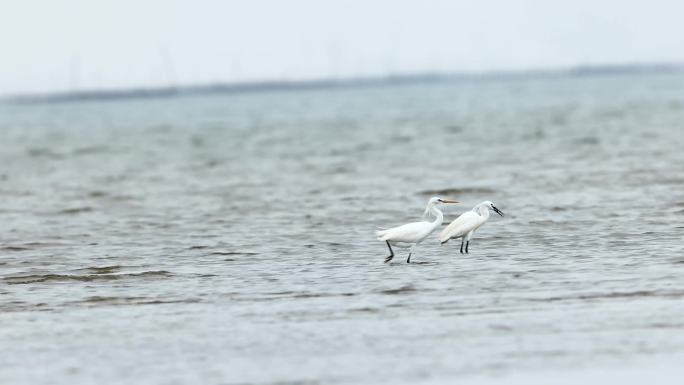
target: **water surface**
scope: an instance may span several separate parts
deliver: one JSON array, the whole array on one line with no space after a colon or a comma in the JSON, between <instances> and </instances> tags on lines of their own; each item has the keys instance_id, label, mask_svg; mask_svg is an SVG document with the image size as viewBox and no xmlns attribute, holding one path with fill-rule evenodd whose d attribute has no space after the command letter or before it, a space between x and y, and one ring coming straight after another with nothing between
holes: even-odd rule
<instances>
[{"instance_id":1,"label":"water surface","mask_svg":"<svg viewBox=\"0 0 684 385\"><path fill-rule=\"evenodd\" d=\"M506 79L185 97L0 106L0 347L0 382L10 384L183 384L264 384L449 382L478 378L516 378L541 371L570 373L675 361L684 354L684 75L666 74ZM382 264L387 248L372 237L375 229L419 219L428 198L436 193L465 203L444 208L447 222L484 199L493 200L508 216L491 218L472 240L469 255L460 255L456 242L440 246L435 235L417 248L409 266L402 250L391 264Z\"/></svg>"}]
</instances>

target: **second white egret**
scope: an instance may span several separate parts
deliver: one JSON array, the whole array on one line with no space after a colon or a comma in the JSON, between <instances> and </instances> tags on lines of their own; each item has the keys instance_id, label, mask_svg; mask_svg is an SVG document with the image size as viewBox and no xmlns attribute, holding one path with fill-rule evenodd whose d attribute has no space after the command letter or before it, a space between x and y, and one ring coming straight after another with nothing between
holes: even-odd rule
<instances>
[{"instance_id":1,"label":"second white egret","mask_svg":"<svg viewBox=\"0 0 684 385\"><path fill-rule=\"evenodd\" d=\"M468 253L468 248L469 242L472 237L474 232L488 220L490 214L489 211L493 211L503 217L505 215L490 201L484 201L475 206L471 211L464 213L452 222L441 232L440 237L441 245L447 242L451 239L456 239L461 238L461 246L460 253L464 252L463 248L465 240L465 253Z\"/></svg>"},{"instance_id":2,"label":"second white egret","mask_svg":"<svg viewBox=\"0 0 684 385\"><path fill-rule=\"evenodd\" d=\"M392 246L403 248L410 248L407 263L410 263L411 255L416 245L423 241L428 236L438 227L443 223L443 212L436 208L437 203L461 203L457 201L434 197L429 200L425 211L425 215L430 214L436 217L433 222L423 221L415 222L384 230L376 231L377 240L385 241L390 251L390 256L386 257L384 262L386 263L392 260L394 256Z\"/></svg>"}]
</instances>

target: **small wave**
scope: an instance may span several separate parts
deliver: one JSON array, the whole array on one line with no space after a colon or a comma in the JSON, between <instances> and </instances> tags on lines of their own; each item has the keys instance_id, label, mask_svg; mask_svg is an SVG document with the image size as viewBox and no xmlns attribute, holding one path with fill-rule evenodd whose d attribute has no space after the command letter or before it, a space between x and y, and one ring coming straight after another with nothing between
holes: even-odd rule
<instances>
[{"instance_id":1,"label":"small wave","mask_svg":"<svg viewBox=\"0 0 684 385\"><path fill-rule=\"evenodd\" d=\"M496 192L494 189L483 187L466 187L464 188L452 188L434 189L424 190L417 193L419 195L442 196L454 196L472 194L493 194Z\"/></svg>"},{"instance_id":2,"label":"small wave","mask_svg":"<svg viewBox=\"0 0 684 385\"><path fill-rule=\"evenodd\" d=\"M540 225L544 226L557 225L562 225L566 223L552 220L532 220L528 222L531 225Z\"/></svg>"},{"instance_id":3,"label":"small wave","mask_svg":"<svg viewBox=\"0 0 684 385\"><path fill-rule=\"evenodd\" d=\"M81 301L78 302L83 303L98 303L102 302L121 301L131 301L144 300L146 297L117 297L97 296L88 297Z\"/></svg>"},{"instance_id":4,"label":"small wave","mask_svg":"<svg viewBox=\"0 0 684 385\"><path fill-rule=\"evenodd\" d=\"M64 155L53 151L47 148L30 148L26 151L30 157L38 158L59 159L64 158Z\"/></svg>"},{"instance_id":5,"label":"small wave","mask_svg":"<svg viewBox=\"0 0 684 385\"><path fill-rule=\"evenodd\" d=\"M357 293L349 292L334 293L324 292L306 292L285 291L281 292L275 292L263 293L256 297L252 296L245 297L241 296L234 297L234 294L230 294L231 298L240 301L272 301L286 299L304 299L319 298L342 297L349 297L357 295Z\"/></svg>"},{"instance_id":6,"label":"small wave","mask_svg":"<svg viewBox=\"0 0 684 385\"><path fill-rule=\"evenodd\" d=\"M84 305L89 307L100 306L116 306L139 305L162 304L185 303L197 303L202 300L196 298L180 299L164 299L144 297L126 297L92 296L80 301L69 302L72 304L79 305Z\"/></svg>"},{"instance_id":7,"label":"small wave","mask_svg":"<svg viewBox=\"0 0 684 385\"><path fill-rule=\"evenodd\" d=\"M0 250L9 251L21 251L30 250L30 248L28 247L22 246L9 245L5 246L1 246L0 249Z\"/></svg>"},{"instance_id":8,"label":"small wave","mask_svg":"<svg viewBox=\"0 0 684 385\"><path fill-rule=\"evenodd\" d=\"M82 275L60 274L34 274L30 275L6 277L4 280L7 284L24 284L48 282L64 282L75 281L82 282L105 281L117 280L129 278L147 277L171 277L173 274L167 271L159 270L161 271L149 271L137 273L106 274L100 273Z\"/></svg>"},{"instance_id":9,"label":"small wave","mask_svg":"<svg viewBox=\"0 0 684 385\"><path fill-rule=\"evenodd\" d=\"M51 247L62 246L67 245L67 243L53 242L44 242L37 241L33 242L27 242L22 245L30 248L45 247Z\"/></svg>"},{"instance_id":10,"label":"small wave","mask_svg":"<svg viewBox=\"0 0 684 385\"><path fill-rule=\"evenodd\" d=\"M393 295L407 293L415 292L417 291L414 286L410 285L406 285L395 289L387 289L378 291L378 293L390 295Z\"/></svg>"},{"instance_id":11,"label":"small wave","mask_svg":"<svg viewBox=\"0 0 684 385\"><path fill-rule=\"evenodd\" d=\"M371 307L364 307L360 308L356 308L348 310L349 313L379 313L380 311L380 309Z\"/></svg>"},{"instance_id":12,"label":"small wave","mask_svg":"<svg viewBox=\"0 0 684 385\"><path fill-rule=\"evenodd\" d=\"M342 293L313 293L306 292L302 293L298 293L291 296L293 298L319 298L328 297L349 296L353 296L357 294L353 293L346 293L348 292Z\"/></svg>"},{"instance_id":13,"label":"small wave","mask_svg":"<svg viewBox=\"0 0 684 385\"><path fill-rule=\"evenodd\" d=\"M72 155L84 155L95 154L104 153L108 152L109 149L105 146L90 146L88 147L82 147L76 148L71 151Z\"/></svg>"},{"instance_id":14,"label":"small wave","mask_svg":"<svg viewBox=\"0 0 684 385\"><path fill-rule=\"evenodd\" d=\"M647 325L653 328L660 329L684 329L684 323L654 323L649 325Z\"/></svg>"},{"instance_id":15,"label":"small wave","mask_svg":"<svg viewBox=\"0 0 684 385\"><path fill-rule=\"evenodd\" d=\"M439 263L438 262L430 261L414 261L416 262L411 262L412 265L423 265L432 266L439 265Z\"/></svg>"},{"instance_id":16,"label":"small wave","mask_svg":"<svg viewBox=\"0 0 684 385\"><path fill-rule=\"evenodd\" d=\"M451 124L453 125L447 125L442 128L447 132L452 133L461 133L464 129L464 127L459 125Z\"/></svg>"},{"instance_id":17,"label":"small wave","mask_svg":"<svg viewBox=\"0 0 684 385\"><path fill-rule=\"evenodd\" d=\"M581 300L599 300L604 299L627 298L650 297L658 298L659 297L679 298L684 297L684 291L677 291L665 292L661 291L639 290L641 291L623 292L596 293L582 294L574 296L563 296L534 299L534 301L545 302Z\"/></svg>"},{"instance_id":18,"label":"small wave","mask_svg":"<svg viewBox=\"0 0 684 385\"><path fill-rule=\"evenodd\" d=\"M220 251L217 251L209 253L209 255L221 255L225 256L240 255L258 255L258 253L248 252L228 252Z\"/></svg>"},{"instance_id":19,"label":"small wave","mask_svg":"<svg viewBox=\"0 0 684 385\"><path fill-rule=\"evenodd\" d=\"M82 271L91 274L109 274L117 272L121 270L122 266L118 265L112 265L112 266L90 267L75 270L78 271Z\"/></svg>"},{"instance_id":20,"label":"small wave","mask_svg":"<svg viewBox=\"0 0 684 385\"><path fill-rule=\"evenodd\" d=\"M30 191L22 190L10 190L0 189L0 195L13 196L30 196L34 194ZM3 179L1 178L0 178L1 181Z\"/></svg>"},{"instance_id":21,"label":"small wave","mask_svg":"<svg viewBox=\"0 0 684 385\"><path fill-rule=\"evenodd\" d=\"M575 144L586 145L596 145L600 144L600 139L596 137L583 137L581 138L576 139L573 141Z\"/></svg>"},{"instance_id":22,"label":"small wave","mask_svg":"<svg viewBox=\"0 0 684 385\"><path fill-rule=\"evenodd\" d=\"M407 143L412 142L414 138L412 136L406 135L395 135L388 138L391 142L396 143Z\"/></svg>"},{"instance_id":23,"label":"small wave","mask_svg":"<svg viewBox=\"0 0 684 385\"><path fill-rule=\"evenodd\" d=\"M12 244L4 245L0 246L0 250L9 251L24 251L31 250L42 247L50 247L63 246L63 243L51 242L27 242L20 244Z\"/></svg>"},{"instance_id":24,"label":"small wave","mask_svg":"<svg viewBox=\"0 0 684 385\"><path fill-rule=\"evenodd\" d=\"M71 214L69 215L77 214L85 212L90 212L94 210L93 208L88 206L83 206L85 207L80 207L64 209L59 211L58 214Z\"/></svg>"}]
</instances>

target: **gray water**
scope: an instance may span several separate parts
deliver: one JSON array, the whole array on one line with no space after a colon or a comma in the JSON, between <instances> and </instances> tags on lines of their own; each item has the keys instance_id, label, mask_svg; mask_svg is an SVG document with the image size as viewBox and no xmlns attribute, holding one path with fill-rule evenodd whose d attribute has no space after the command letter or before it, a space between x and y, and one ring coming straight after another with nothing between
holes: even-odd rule
<instances>
[{"instance_id":1,"label":"gray water","mask_svg":"<svg viewBox=\"0 0 684 385\"><path fill-rule=\"evenodd\" d=\"M448 383L471 379L503 379L540 373L568 373L656 364L673 368L684 348L684 73L525 79L494 79L388 86L45 104L0 105L0 374L1 384L182 384ZM490 218L474 237L468 255L460 255L457 242L440 246L435 234L417 248L409 265L402 249L391 264L383 264L387 246L373 238L374 229L418 220L429 197L436 194L465 202L445 207L445 224L484 199L492 200L507 216Z\"/></svg>"}]
</instances>

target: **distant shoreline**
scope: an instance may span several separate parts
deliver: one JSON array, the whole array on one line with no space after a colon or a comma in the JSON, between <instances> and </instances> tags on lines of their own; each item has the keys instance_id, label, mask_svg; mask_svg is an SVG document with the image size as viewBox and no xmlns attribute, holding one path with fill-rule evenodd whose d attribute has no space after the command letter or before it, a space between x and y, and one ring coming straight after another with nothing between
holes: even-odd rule
<instances>
[{"instance_id":1,"label":"distant shoreline","mask_svg":"<svg viewBox=\"0 0 684 385\"><path fill-rule=\"evenodd\" d=\"M618 75L677 72L684 71L684 64L626 64L624 65L601 65L583 66L561 69L538 69L530 70L458 73L422 73L346 78L324 78L308 80L270 80L246 82L221 82L197 85L129 88L56 92L0 96L0 100L14 104L29 103L53 103L79 101L163 98L191 95L214 94L233 94L272 91L293 91L319 89L348 88L352 87L433 82L444 82L462 80L471 80L558 77Z\"/></svg>"}]
</instances>

